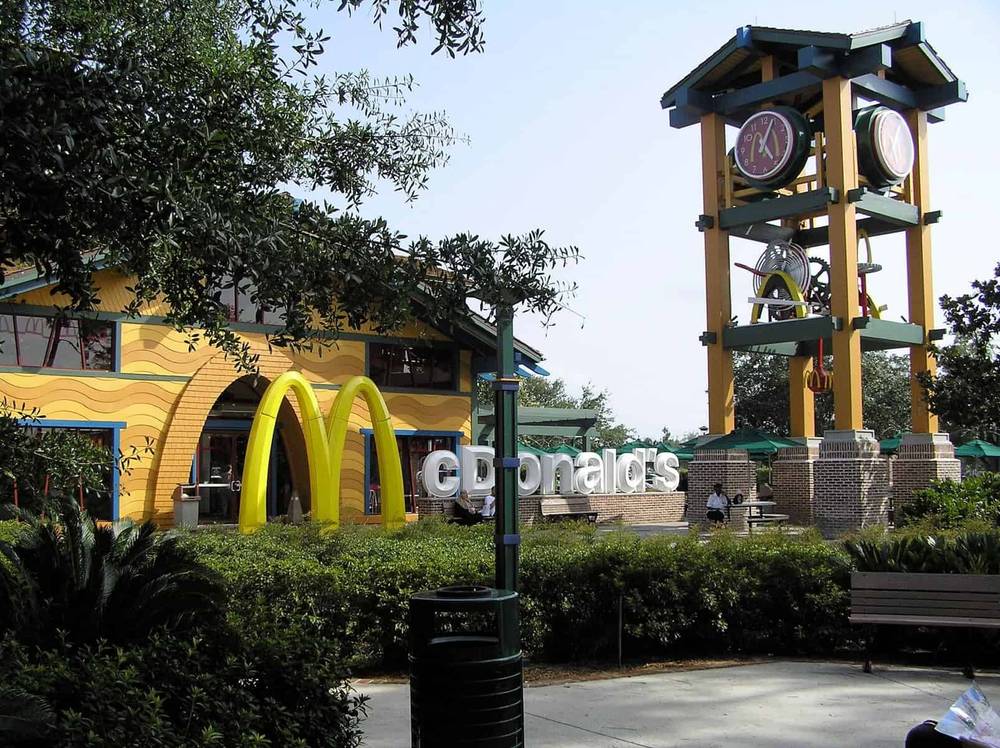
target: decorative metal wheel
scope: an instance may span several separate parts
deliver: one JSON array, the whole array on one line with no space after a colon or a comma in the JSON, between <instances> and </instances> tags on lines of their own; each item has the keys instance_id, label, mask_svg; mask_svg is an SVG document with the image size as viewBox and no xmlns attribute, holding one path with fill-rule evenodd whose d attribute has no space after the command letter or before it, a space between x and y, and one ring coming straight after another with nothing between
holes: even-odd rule
<instances>
[{"instance_id":1,"label":"decorative metal wheel","mask_svg":"<svg viewBox=\"0 0 1000 748\"><path fill-rule=\"evenodd\" d=\"M807 293L812 279L809 267L809 259L802 248L798 245L786 240L777 240L768 244L756 263L754 275L754 291L765 301L769 321L778 321L796 317L796 304L791 302L797 297L787 285L785 279L772 273L782 273L797 286L802 298L807 298ZM768 278L765 288L760 293L759 284L761 278Z\"/></svg>"},{"instance_id":2,"label":"decorative metal wheel","mask_svg":"<svg viewBox=\"0 0 1000 748\"><path fill-rule=\"evenodd\" d=\"M822 314L829 314L831 302L830 269L830 265L825 259L818 257L809 257L811 276L810 289L808 299L811 303L820 307L817 311Z\"/></svg>"}]
</instances>

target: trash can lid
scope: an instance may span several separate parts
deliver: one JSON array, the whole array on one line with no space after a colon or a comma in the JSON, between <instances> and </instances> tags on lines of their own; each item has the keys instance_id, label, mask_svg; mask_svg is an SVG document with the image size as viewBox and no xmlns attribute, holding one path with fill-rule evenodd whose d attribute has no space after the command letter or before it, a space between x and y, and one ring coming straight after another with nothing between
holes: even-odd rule
<instances>
[{"instance_id":1,"label":"trash can lid","mask_svg":"<svg viewBox=\"0 0 1000 748\"><path fill-rule=\"evenodd\" d=\"M493 589L484 585L456 585L436 589L437 596L445 598L483 598L492 596Z\"/></svg>"}]
</instances>

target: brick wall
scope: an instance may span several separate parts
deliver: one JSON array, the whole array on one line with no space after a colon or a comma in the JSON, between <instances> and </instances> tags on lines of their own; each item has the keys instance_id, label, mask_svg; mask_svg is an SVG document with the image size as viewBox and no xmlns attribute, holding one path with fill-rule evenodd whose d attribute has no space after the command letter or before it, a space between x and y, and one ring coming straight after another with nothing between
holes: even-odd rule
<instances>
[{"instance_id":1,"label":"brick wall","mask_svg":"<svg viewBox=\"0 0 1000 748\"><path fill-rule=\"evenodd\" d=\"M805 445L780 449L772 460L771 484L776 504L774 512L788 514L790 523L809 527L814 523L813 509L815 489L815 462L819 455L820 439L810 439Z\"/></svg>"},{"instance_id":2,"label":"brick wall","mask_svg":"<svg viewBox=\"0 0 1000 748\"><path fill-rule=\"evenodd\" d=\"M914 492L928 487L931 481L949 479L957 481L961 479L960 462L954 455L954 448L946 434L906 434L901 441L898 456L894 461L893 478L893 494L894 508L897 510L909 500Z\"/></svg>"},{"instance_id":3,"label":"brick wall","mask_svg":"<svg viewBox=\"0 0 1000 748\"><path fill-rule=\"evenodd\" d=\"M707 501L715 483L722 483L726 494L732 499L738 493L742 493L746 500L756 499L756 465L749 460L745 450L696 450L694 460L689 464L688 475L688 521L706 524ZM734 530L741 531L746 529L745 513L741 511L731 515L730 524Z\"/></svg>"},{"instance_id":4,"label":"brick wall","mask_svg":"<svg viewBox=\"0 0 1000 748\"><path fill-rule=\"evenodd\" d=\"M815 464L814 521L824 537L835 537L870 525L887 523L889 503L888 461L879 455L879 446L871 431L832 431L827 433L820 447L819 458Z\"/></svg>"},{"instance_id":5,"label":"brick wall","mask_svg":"<svg viewBox=\"0 0 1000 748\"><path fill-rule=\"evenodd\" d=\"M633 494L590 495L589 498L591 508L598 512L598 522L654 523L682 521L686 496L684 492L677 491L664 493L652 492ZM519 525L528 526L542 521L541 502L545 497L536 495L518 498ZM454 499L418 498L417 503L419 516L442 514L450 516L454 514ZM482 504L482 499L473 497L471 501L479 509Z\"/></svg>"}]
</instances>

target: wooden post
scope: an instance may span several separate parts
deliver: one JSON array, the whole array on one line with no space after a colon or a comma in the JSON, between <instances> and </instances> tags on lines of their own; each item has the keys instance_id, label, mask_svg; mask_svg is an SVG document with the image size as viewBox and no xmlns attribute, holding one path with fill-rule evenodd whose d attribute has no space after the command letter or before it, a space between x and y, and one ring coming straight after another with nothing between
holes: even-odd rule
<instances>
[{"instance_id":1,"label":"wooden post","mask_svg":"<svg viewBox=\"0 0 1000 748\"><path fill-rule=\"evenodd\" d=\"M790 437L815 437L815 410L814 393L807 387L807 378L813 367L812 356L797 356L789 358L789 393Z\"/></svg>"},{"instance_id":2,"label":"wooden post","mask_svg":"<svg viewBox=\"0 0 1000 748\"><path fill-rule=\"evenodd\" d=\"M713 217L714 225L704 230L706 282L707 331L715 334L715 341L707 345L708 365L709 433L721 435L730 433L734 427L734 399L732 354L723 348L723 329L731 318L729 234L719 228L720 199L726 155L724 118L716 114L706 114L701 119L702 165L704 197L704 214Z\"/></svg>"},{"instance_id":3,"label":"wooden post","mask_svg":"<svg viewBox=\"0 0 1000 748\"><path fill-rule=\"evenodd\" d=\"M922 224L923 217L930 208L927 132L927 113L917 110L910 110L906 116L915 146L914 166L910 176L910 200L917 207L921 224L906 230L906 245L909 317L910 322L923 326L925 335L924 344L910 347L911 393L911 432L916 433L936 433L938 429L938 418L930 410L924 398L923 389L915 377L922 372L935 373L936 363L927 344L927 333L934 323L934 302L932 284L931 241L931 226Z\"/></svg>"},{"instance_id":4,"label":"wooden post","mask_svg":"<svg viewBox=\"0 0 1000 748\"><path fill-rule=\"evenodd\" d=\"M840 430L859 430L863 428L862 414L861 343L860 331L853 329L852 320L859 315L856 211L853 203L847 202L847 192L858 187L858 176L853 123L851 85L848 79L838 77L823 80L823 112L824 116L827 184L837 190L838 200L829 206L828 212L831 271L831 314L842 321L842 329L833 331L835 429Z\"/></svg>"}]
</instances>

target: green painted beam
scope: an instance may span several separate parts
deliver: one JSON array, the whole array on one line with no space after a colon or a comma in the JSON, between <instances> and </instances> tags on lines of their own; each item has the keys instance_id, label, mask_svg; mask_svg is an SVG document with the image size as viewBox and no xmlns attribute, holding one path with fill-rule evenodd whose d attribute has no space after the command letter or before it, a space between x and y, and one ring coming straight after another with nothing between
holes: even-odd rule
<instances>
[{"instance_id":1,"label":"green painted beam","mask_svg":"<svg viewBox=\"0 0 1000 748\"><path fill-rule=\"evenodd\" d=\"M723 346L727 349L735 349L787 343L796 343L830 337L838 322L838 318L826 316L817 316L806 318L725 328L723 332Z\"/></svg>"},{"instance_id":2,"label":"green painted beam","mask_svg":"<svg viewBox=\"0 0 1000 748\"><path fill-rule=\"evenodd\" d=\"M839 325L839 319L831 317L809 317L809 318L728 328L723 331L723 342L726 349L790 356L797 355L816 355L818 350L818 340L823 339L826 352L832 351L832 331ZM852 326L860 331L862 351L899 349L921 344L924 340L924 331L921 326L910 323L859 317L852 321Z\"/></svg>"},{"instance_id":3,"label":"green painted beam","mask_svg":"<svg viewBox=\"0 0 1000 748\"><path fill-rule=\"evenodd\" d=\"M896 233L906 230L907 226L903 224L890 222L881 218L870 217L857 220L857 232L864 231L870 237L874 237ZM795 233L793 241L806 249L814 247L826 246L829 242L827 225L809 229L804 229Z\"/></svg>"},{"instance_id":4,"label":"green painted beam","mask_svg":"<svg viewBox=\"0 0 1000 748\"><path fill-rule=\"evenodd\" d=\"M898 344L893 347L916 345L924 344L925 337L923 326L910 323L864 317L852 319L852 325L855 329L859 329L863 340L868 339L874 342Z\"/></svg>"},{"instance_id":5,"label":"green painted beam","mask_svg":"<svg viewBox=\"0 0 1000 748\"><path fill-rule=\"evenodd\" d=\"M727 230L775 220L794 217L823 210L830 204L838 201L837 189L830 187L823 187L811 191L784 197L778 197L720 211L719 220L720 228Z\"/></svg>"},{"instance_id":6,"label":"green painted beam","mask_svg":"<svg viewBox=\"0 0 1000 748\"><path fill-rule=\"evenodd\" d=\"M823 80L810 72L799 71L770 80L726 93L715 97L715 111L727 115L754 108L777 99L799 94L810 89L819 89Z\"/></svg>"},{"instance_id":7,"label":"green painted beam","mask_svg":"<svg viewBox=\"0 0 1000 748\"><path fill-rule=\"evenodd\" d=\"M854 203L857 211L870 217L879 218L894 224L905 226L917 226L920 222L920 213L917 207L908 203L888 197L865 187L860 187L847 192L848 202Z\"/></svg>"}]
</instances>

